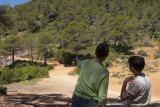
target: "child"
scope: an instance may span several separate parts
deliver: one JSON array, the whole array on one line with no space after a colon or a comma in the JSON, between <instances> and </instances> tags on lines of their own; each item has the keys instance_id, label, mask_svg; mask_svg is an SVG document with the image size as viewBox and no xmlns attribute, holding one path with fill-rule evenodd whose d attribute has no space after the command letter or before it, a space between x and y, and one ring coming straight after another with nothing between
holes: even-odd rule
<instances>
[{"instance_id":1,"label":"child","mask_svg":"<svg viewBox=\"0 0 160 107\"><path fill-rule=\"evenodd\" d=\"M143 73L142 72L143 69L145 65L145 61L143 57L137 56L132 56L134 57L130 57L128 61L129 63L129 67L130 71L134 74L134 78L131 76L126 78L123 82L122 88L121 91L121 98L122 100L126 100L128 105L133 106L148 106L149 103L151 98L151 82L149 78ZM128 82L130 82L128 89L126 91L126 87Z\"/></svg>"}]
</instances>

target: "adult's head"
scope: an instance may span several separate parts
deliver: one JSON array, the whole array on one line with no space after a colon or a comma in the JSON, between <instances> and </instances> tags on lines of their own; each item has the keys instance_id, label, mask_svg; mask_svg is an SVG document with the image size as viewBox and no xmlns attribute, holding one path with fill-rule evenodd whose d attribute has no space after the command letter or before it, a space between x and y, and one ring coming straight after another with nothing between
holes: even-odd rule
<instances>
[{"instance_id":1,"label":"adult's head","mask_svg":"<svg viewBox=\"0 0 160 107\"><path fill-rule=\"evenodd\" d=\"M97 58L103 60L106 58L107 58L107 57L109 53L109 48L107 44L103 43L102 43L98 45L95 52Z\"/></svg>"},{"instance_id":2,"label":"adult's head","mask_svg":"<svg viewBox=\"0 0 160 107\"><path fill-rule=\"evenodd\" d=\"M133 69L138 72L142 72L142 70L143 70L145 65L145 61L143 57L137 56L133 56L129 58L128 61L130 70L133 71L130 69Z\"/></svg>"}]
</instances>

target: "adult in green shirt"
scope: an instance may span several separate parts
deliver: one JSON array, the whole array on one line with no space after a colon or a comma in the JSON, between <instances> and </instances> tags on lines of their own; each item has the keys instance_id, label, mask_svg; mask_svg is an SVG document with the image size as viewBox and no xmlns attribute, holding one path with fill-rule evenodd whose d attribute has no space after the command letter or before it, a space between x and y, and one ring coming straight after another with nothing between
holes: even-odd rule
<instances>
[{"instance_id":1,"label":"adult in green shirt","mask_svg":"<svg viewBox=\"0 0 160 107\"><path fill-rule=\"evenodd\" d=\"M73 93L72 102L72 107L105 107L106 105L107 94L108 88L109 73L106 67L103 66L102 63L107 57L109 52L109 49L107 45L108 44L102 43L98 45L95 52L96 56L97 57L93 60L89 60L89 59L81 61L77 58L76 59L76 60L81 71L75 87L75 89Z\"/></svg>"}]
</instances>

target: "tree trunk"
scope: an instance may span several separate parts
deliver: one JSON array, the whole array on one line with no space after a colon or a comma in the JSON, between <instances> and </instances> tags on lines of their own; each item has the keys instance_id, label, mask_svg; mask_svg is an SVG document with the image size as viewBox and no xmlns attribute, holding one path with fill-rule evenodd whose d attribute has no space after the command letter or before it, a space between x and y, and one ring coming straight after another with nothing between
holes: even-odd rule
<instances>
[{"instance_id":1,"label":"tree trunk","mask_svg":"<svg viewBox=\"0 0 160 107\"><path fill-rule=\"evenodd\" d=\"M116 45L117 41L115 38L114 45Z\"/></svg>"},{"instance_id":2,"label":"tree trunk","mask_svg":"<svg viewBox=\"0 0 160 107\"><path fill-rule=\"evenodd\" d=\"M32 47L31 49L31 54L32 64L33 62L33 56Z\"/></svg>"},{"instance_id":3,"label":"tree trunk","mask_svg":"<svg viewBox=\"0 0 160 107\"><path fill-rule=\"evenodd\" d=\"M48 58L44 57L45 59L45 61L44 64L46 68L47 62L46 64L47 59Z\"/></svg>"},{"instance_id":4,"label":"tree trunk","mask_svg":"<svg viewBox=\"0 0 160 107\"><path fill-rule=\"evenodd\" d=\"M14 65L14 54L15 54L13 49L12 52L12 60Z\"/></svg>"},{"instance_id":5,"label":"tree trunk","mask_svg":"<svg viewBox=\"0 0 160 107\"><path fill-rule=\"evenodd\" d=\"M32 62L33 64L33 53L31 51L31 56Z\"/></svg>"}]
</instances>

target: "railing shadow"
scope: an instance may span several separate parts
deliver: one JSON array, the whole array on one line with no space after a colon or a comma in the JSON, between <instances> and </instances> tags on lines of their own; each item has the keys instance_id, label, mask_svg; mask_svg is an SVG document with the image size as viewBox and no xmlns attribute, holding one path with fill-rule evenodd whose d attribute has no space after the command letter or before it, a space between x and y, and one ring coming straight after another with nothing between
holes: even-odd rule
<instances>
[{"instance_id":1,"label":"railing shadow","mask_svg":"<svg viewBox=\"0 0 160 107\"><path fill-rule=\"evenodd\" d=\"M0 106L3 107L13 107L11 106L16 107L71 107L71 98L64 96L66 95L58 94L11 94L6 96L5 96L2 104L2 106L0 102ZM160 107L160 102L151 102L149 106L150 107ZM107 101L112 102L121 102L121 100L120 99L108 98ZM128 107L126 106L114 105L114 106L112 105L110 106L106 106L109 107Z\"/></svg>"},{"instance_id":2,"label":"railing shadow","mask_svg":"<svg viewBox=\"0 0 160 107\"><path fill-rule=\"evenodd\" d=\"M22 107L28 107L26 106L33 107L31 106L36 107L71 107L71 98L65 96L60 94L45 94L41 95L35 94L10 94L12 95L7 95L4 99L5 103L6 101L6 105L7 107L10 106L20 107L24 106Z\"/></svg>"}]
</instances>

